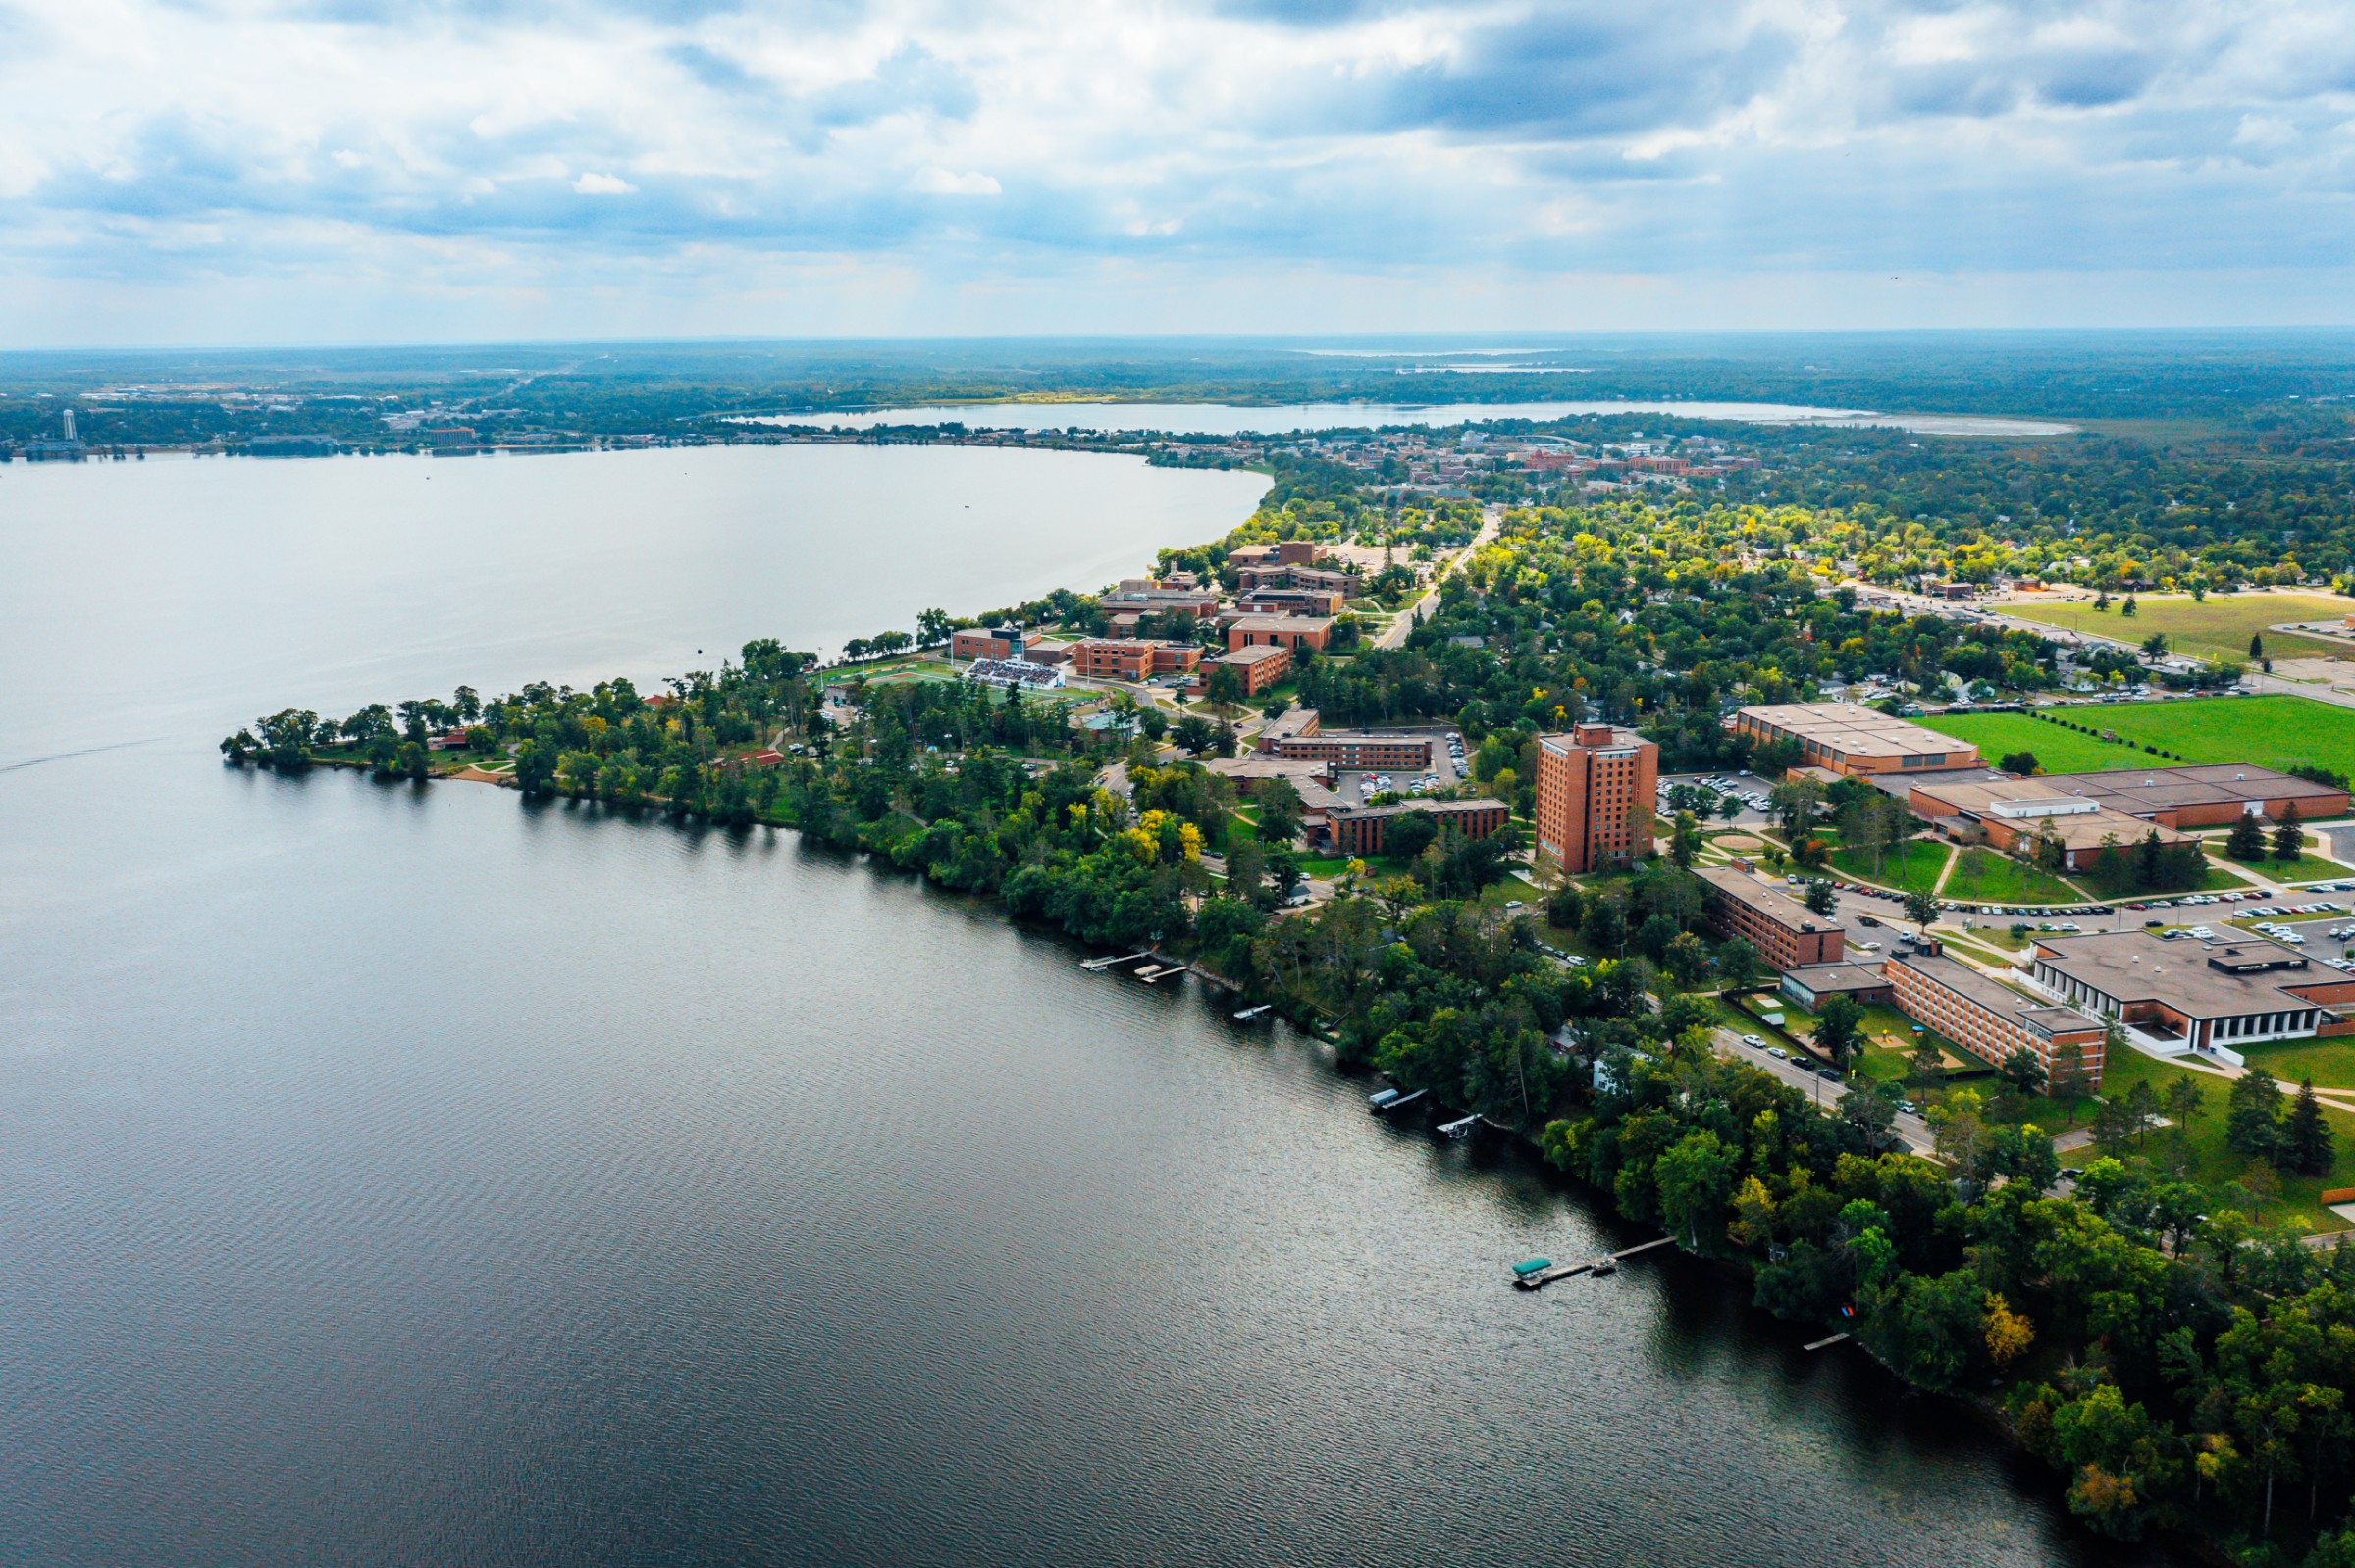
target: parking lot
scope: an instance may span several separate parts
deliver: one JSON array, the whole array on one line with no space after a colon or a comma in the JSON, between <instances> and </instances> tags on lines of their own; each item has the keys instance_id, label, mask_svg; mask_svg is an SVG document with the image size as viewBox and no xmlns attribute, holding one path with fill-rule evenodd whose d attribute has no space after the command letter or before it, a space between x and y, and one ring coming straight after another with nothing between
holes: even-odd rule
<instances>
[{"instance_id":1,"label":"parking lot","mask_svg":"<svg viewBox=\"0 0 2355 1568\"><path fill-rule=\"evenodd\" d=\"M1428 734L1432 740L1432 762L1429 770L1341 771L1336 774L1335 791L1347 802L1360 806L1379 794L1395 793L1406 799L1453 786L1467 776L1468 758L1460 733L1450 729L1426 730L1407 730L1407 734Z\"/></svg>"},{"instance_id":2,"label":"parking lot","mask_svg":"<svg viewBox=\"0 0 2355 1568\"><path fill-rule=\"evenodd\" d=\"M1762 826L1769 820L1768 804L1770 784L1748 773L1723 774L1686 773L1659 777L1655 802L1662 817L1671 818L1678 809L1691 809L1704 823L1723 824L1727 819L1717 814L1723 800L1730 795L1742 808L1731 826Z\"/></svg>"}]
</instances>

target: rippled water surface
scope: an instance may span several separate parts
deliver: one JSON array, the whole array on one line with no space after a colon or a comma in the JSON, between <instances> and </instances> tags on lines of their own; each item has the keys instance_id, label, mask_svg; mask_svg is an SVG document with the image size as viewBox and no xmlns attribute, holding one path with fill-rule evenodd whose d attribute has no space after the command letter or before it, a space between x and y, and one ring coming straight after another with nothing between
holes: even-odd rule
<instances>
[{"instance_id":1,"label":"rippled water surface","mask_svg":"<svg viewBox=\"0 0 2355 1568\"><path fill-rule=\"evenodd\" d=\"M416 787L224 770L209 743L281 693L338 711L376 696L627 668L771 629L801 642L1068 579L1047 545L1092 559L1130 532L1207 538L1250 506L1256 480L1041 455L941 471L908 450L819 486L834 453L661 453L684 483L589 459L482 466L468 503L433 512L419 493L463 464L205 464L0 476L0 1561L12 1564L929 1563L2078 1563L2085 1553L2042 1478L1842 1351L1808 1356L1711 1271L1669 1255L1528 1297L1501 1283L1507 1261L1633 1241L1518 1159L1378 1124L1311 1040L1233 1024L1202 995L1081 972L1074 952L973 904L776 834L701 832L463 785ZM1000 486L1007 528L980 556L953 533L965 494Z\"/></svg>"}]
</instances>

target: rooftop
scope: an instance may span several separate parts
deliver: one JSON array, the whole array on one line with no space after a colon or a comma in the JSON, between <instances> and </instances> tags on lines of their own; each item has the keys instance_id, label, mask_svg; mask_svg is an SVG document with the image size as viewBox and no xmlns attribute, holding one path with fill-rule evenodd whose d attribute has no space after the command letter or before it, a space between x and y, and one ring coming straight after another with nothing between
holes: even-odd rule
<instances>
[{"instance_id":1,"label":"rooftop","mask_svg":"<svg viewBox=\"0 0 2355 1568\"><path fill-rule=\"evenodd\" d=\"M1968 743L1851 703L1760 705L1740 709L1738 716L1811 741L1840 755L1975 755L1975 749Z\"/></svg>"},{"instance_id":2,"label":"rooftop","mask_svg":"<svg viewBox=\"0 0 2355 1568\"><path fill-rule=\"evenodd\" d=\"M1329 629L1334 621L1329 617L1279 615L1242 615L1230 622L1231 626L1252 630L1298 632L1317 632Z\"/></svg>"},{"instance_id":3,"label":"rooftop","mask_svg":"<svg viewBox=\"0 0 2355 1568\"><path fill-rule=\"evenodd\" d=\"M1885 967L1902 965L1950 991L2046 1036L2065 1032L2101 1031L2101 1021L2076 1009L2039 1003L1994 978L1942 954L1899 953L1889 959Z\"/></svg>"},{"instance_id":4,"label":"rooftop","mask_svg":"<svg viewBox=\"0 0 2355 1568\"><path fill-rule=\"evenodd\" d=\"M2179 842L2191 836L2121 813L2098 800L2056 790L2050 778L2015 779L2000 776L1994 780L1915 784L1920 793L1975 819L1998 818L2016 831L2038 837L2049 832L2071 851L2097 849L2108 839L2126 846L2154 834L2163 842Z\"/></svg>"},{"instance_id":5,"label":"rooftop","mask_svg":"<svg viewBox=\"0 0 2355 1568\"><path fill-rule=\"evenodd\" d=\"M1249 665L1265 661L1271 658L1289 658L1289 651L1281 645L1266 644L1245 646L1217 655L1211 662L1234 665Z\"/></svg>"},{"instance_id":6,"label":"rooftop","mask_svg":"<svg viewBox=\"0 0 2355 1568\"><path fill-rule=\"evenodd\" d=\"M1492 798L1482 797L1456 800L1418 800L1372 807L1344 807L1335 810L1334 815L1345 815L1353 818L1387 817L1420 810L1445 814L1484 810L1509 810L1505 803Z\"/></svg>"},{"instance_id":7,"label":"rooftop","mask_svg":"<svg viewBox=\"0 0 2355 1568\"><path fill-rule=\"evenodd\" d=\"M1803 966L1785 971L1785 979L1797 981L1814 993L1845 992L1884 988L1888 982L1879 969L1865 964L1841 962Z\"/></svg>"},{"instance_id":8,"label":"rooftop","mask_svg":"<svg viewBox=\"0 0 2355 1568\"><path fill-rule=\"evenodd\" d=\"M2096 800L2128 815L2148 814L2197 805L2256 800L2339 798L2344 792L2269 768L2242 764L2198 764L2171 767L2131 768L2090 773L2041 775L2038 781L2044 787Z\"/></svg>"},{"instance_id":9,"label":"rooftop","mask_svg":"<svg viewBox=\"0 0 2355 1568\"><path fill-rule=\"evenodd\" d=\"M2297 994L2303 990L2349 982L2335 971L2316 969L2296 949L2253 936L2219 942L2165 941L2147 932L2138 930L2068 937L2037 937L2036 955L2054 970L2121 1002L2159 1001L2192 1018L2209 1019L2316 1004Z\"/></svg>"},{"instance_id":10,"label":"rooftop","mask_svg":"<svg viewBox=\"0 0 2355 1568\"><path fill-rule=\"evenodd\" d=\"M1736 867L1729 866L1696 866L1695 872L1701 880L1728 896L1756 910L1770 919L1794 929L1809 931L1828 928L1836 924L1806 909L1805 905Z\"/></svg>"}]
</instances>

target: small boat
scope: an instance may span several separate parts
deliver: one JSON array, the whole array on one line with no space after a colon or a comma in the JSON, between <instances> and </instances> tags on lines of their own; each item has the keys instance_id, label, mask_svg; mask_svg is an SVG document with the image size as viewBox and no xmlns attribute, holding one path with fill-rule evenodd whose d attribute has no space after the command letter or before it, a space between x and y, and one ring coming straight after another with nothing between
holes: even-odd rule
<instances>
[{"instance_id":1,"label":"small boat","mask_svg":"<svg viewBox=\"0 0 2355 1568\"><path fill-rule=\"evenodd\" d=\"M1596 1259L1590 1266L1589 1273L1596 1278L1615 1273L1618 1266L1616 1258L1607 1254Z\"/></svg>"},{"instance_id":2,"label":"small boat","mask_svg":"<svg viewBox=\"0 0 2355 1568\"><path fill-rule=\"evenodd\" d=\"M1512 1271L1516 1278L1524 1278L1551 1267L1551 1260L1542 1257L1536 1257L1512 1266Z\"/></svg>"}]
</instances>

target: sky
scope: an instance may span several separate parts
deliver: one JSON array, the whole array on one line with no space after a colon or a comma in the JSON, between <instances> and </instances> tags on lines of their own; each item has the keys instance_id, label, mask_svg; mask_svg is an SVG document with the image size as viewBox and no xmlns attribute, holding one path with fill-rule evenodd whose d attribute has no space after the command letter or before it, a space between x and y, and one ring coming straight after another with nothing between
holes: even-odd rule
<instances>
[{"instance_id":1,"label":"sky","mask_svg":"<svg viewBox=\"0 0 2355 1568\"><path fill-rule=\"evenodd\" d=\"M1640 0L1383 4L1343 0L718 2L714 0L0 0L0 347L647 336L2297 325L2355 323L2355 0L2142 0L2069 5L2020 0Z\"/></svg>"}]
</instances>

